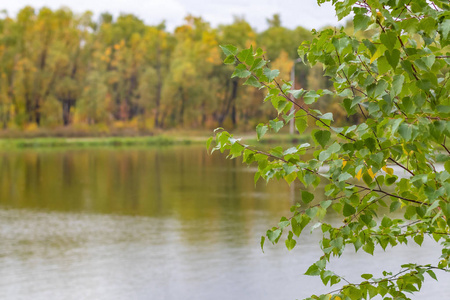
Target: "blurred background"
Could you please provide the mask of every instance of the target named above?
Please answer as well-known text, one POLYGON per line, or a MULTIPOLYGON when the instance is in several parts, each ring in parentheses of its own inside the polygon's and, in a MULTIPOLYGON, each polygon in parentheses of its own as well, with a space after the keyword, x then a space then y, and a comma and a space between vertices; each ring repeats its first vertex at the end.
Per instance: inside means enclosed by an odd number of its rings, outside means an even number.
MULTIPOLYGON (((0 126, 3 136, 30 136, 51 135, 76 136, 102 133, 106 135, 121 132, 148 134, 172 129, 209 130, 221 126, 240 131, 252 131, 257 123, 277 116, 269 103, 263 104, 263 92, 247 86, 242 86, 243 80, 238 78, 231 79, 232 67, 223 65, 223 55, 218 45, 233 44, 242 49, 252 46, 264 48, 271 68, 280 69, 282 79, 295 81, 295 88, 314 89, 331 87, 319 65, 311 69, 300 63, 295 63, 298 45, 312 38, 311 29, 338 24, 331 6, 318 7, 315 1, 261 1, 249 1, 244 4, 234 1, 212 1, 206 4, 199 1, 166 1, 162 4, 151 1, 124 1, 102 2, 82 1, 65 6, 69 1, 32 1, 33 7, 27 1, 15 1, 3 4, 0 16, 0 126), (290 72, 294 67, 293 79, 290 72)), ((335 119, 343 123, 344 110, 332 100, 325 97, 316 108, 334 110, 335 119)))

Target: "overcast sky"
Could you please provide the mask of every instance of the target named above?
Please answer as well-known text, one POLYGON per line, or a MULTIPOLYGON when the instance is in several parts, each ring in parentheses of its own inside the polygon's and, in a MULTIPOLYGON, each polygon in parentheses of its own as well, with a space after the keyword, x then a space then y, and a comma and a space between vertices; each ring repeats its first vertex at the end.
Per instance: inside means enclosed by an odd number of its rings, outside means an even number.
POLYGON ((282 25, 291 28, 302 26, 309 29, 338 24, 334 9, 329 5, 318 6, 316 0, 75 0, 1 0, 0 9, 6 9, 10 16, 14 16, 22 8, 28 5, 38 8, 45 6, 55 9, 66 6, 78 13, 90 10, 97 16, 101 13, 107 11, 117 16, 121 13, 131 13, 144 20, 146 24, 153 25, 165 20, 168 30, 172 30, 183 22, 183 18, 188 14, 192 14, 196 16, 201 16, 215 26, 219 24, 228 24, 232 22, 234 16, 244 16, 249 23, 260 31, 266 28, 266 19, 276 13, 281 14, 282 25))

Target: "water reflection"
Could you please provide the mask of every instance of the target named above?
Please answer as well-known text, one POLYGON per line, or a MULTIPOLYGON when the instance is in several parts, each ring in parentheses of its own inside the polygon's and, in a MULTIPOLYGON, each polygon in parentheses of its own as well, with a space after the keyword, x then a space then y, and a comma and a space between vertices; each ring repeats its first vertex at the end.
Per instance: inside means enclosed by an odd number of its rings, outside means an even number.
POLYGON ((258 192, 254 191, 253 176, 244 172, 245 167, 235 160, 226 162, 220 155, 209 156, 203 148, 191 147, 162 148, 126 150, 98 149, 94 150, 61 151, 29 151, 0 154, 0 204, 7 207, 20 208, 30 208, 60 211, 126 214, 157 217, 177 216, 182 219, 215 218, 225 214, 233 215, 236 210, 258 209, 283 211, 289 203, 278 192, 286 193, 286 189, 280 189, 276 184, 265 186, 262 182, 258 187, 258 192), (275 195, 283 200, 274 207, 270 207, 273 203, 265 200, 275 195), (252 197, 258 194, 262 197, 252 197))
MULTIPOLYGON (((289 253, 281 246, 275 247, 267 246, 265 255, 259 250, 259 236, 271 225, 287 214, 292 203, 299 200, 298 186, 288 187, 285 183, 253 184, 253 171, 235 160, 227 161, 220 155, 208 156, 203 147, 170 147, 142 149, 99 149, 68 151, 27 151, 0 153, 0 285, 0 296, 7 299, 292 299, 309 296, 311 292, 329 290, 322 287, 319 279, 302 276, 307 267, 318 258, 317 234, 303 236, 295 250, 289 253)), ((392 267, 396 271, 400 261, 418 260, 439 257, 438 250, 429 240, 423 248, 412 247, 389 250, 374 261, 368 254, 353 255, 350 250, 343 260, 332 262, 335 270, 352 277, 356 266, 379 270, 392 267)), ((431 299, 450 293, 450 288, 426 281, 424 297, 414 299, 431 299)))

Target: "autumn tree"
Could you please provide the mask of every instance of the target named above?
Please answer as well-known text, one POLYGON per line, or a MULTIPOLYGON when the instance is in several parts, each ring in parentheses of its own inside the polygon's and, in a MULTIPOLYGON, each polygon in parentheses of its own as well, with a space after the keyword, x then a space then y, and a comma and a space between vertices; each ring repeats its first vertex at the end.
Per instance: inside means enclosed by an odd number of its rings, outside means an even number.
MULTIPOLYGON (((287 29, 278 15, 268 20, 268 29, 261 32, 255 30, 242 18, 236 17, 232 24, 219 25, 216 29, 199 17, 188 16, 184 24, 172 32, 166 30, 164 23, 149 25, 134 15, 126 14, 116 17, 104 12, 97 20, 90 11, 79 14, 65 8, 55 10, 45 7, 38 9, 26 6, 16 16, 0 15, 0 126, 5 129, 11 128, 33 130, 39 127, 49 128, 65 126, 111 128, 122 126, 131 126, 137 129, 164 129, 181 126, 192 128, 212 128, 218 125, 229 125, 244 131, 262 120, 275 116, 268 104, 260 107, 262 92, 247 85, 241 86, 246 81, 237 75, 229 79, 230 66, 222 66, 217 44, 237 44, 241 49, 257 43, 266 45, 267 57, 277 67, 289 69, 296 59, 297 44, 312 38, 311 33, 303 28, 287 29)), ((295 62, 296 88, 307 88, 310 82, 322 82, 323 72, 311 72, 308 67, 295 62)))
POLYGON ((191 124, 197 125, 205 122, 208 102, 215 96, 211 94, 210 84, 207 79, 212 75, 213 67, 220 64, 220 57, 217 48, 217 44, 216 33, 210 27, 210 25, 198 17, 188 16, 185 25, 178 27, 175 31, 175 36, 177 40, 177 44, 174 50, 171 61, 170 69, 164 89, 165 98, 170 98, 177 102, 172 104, 170 113, 172 121, 183 126, 188 118, 191 124), (195 107, 201 109, 193 109, 195 107))

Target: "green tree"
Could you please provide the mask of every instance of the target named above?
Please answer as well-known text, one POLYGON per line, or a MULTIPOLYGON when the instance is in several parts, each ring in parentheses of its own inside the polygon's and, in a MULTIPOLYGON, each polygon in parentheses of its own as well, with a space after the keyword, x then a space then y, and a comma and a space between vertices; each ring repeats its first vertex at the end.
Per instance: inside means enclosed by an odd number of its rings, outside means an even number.
POLYGON ((251 48, 240 50, 231 45, 223 46, 227 65, 236 63, 235 74, 246 79, 246 84, 266 90, 266 100, 271 102, 278 114, 277 118, 257 126, 256 131, 260 140, 267 131, 277 132, 293 118, 300 133, 306 130, 311 118, 315 123, 309 131, 314 145, 303 144, 285 149, 281 145, 265 152, 248 146, 225 130, 217 130, 215 137, 216 146, 211 150, 228 151, 231 158, 242 157, 244 162, 257 164, 256 180, 284 179, 290 184, 296 179, 305 185, 301 202, 291 208, 292 216, 284 217, 261 238, 261 248, 267 240, 275 245, 283 238, 288 251, 295 247, 297 238, 307 226, 322 233, 320 244, 322 252, 317 261, 306 270, 306 275, 319 276, 324 285, 335 286, 328 294, 314 295, 307 299, 371 299, 375 297, 386 299, 410 299, 410 294, 420 290, 426 277, 436 278, 436 271, 449 272, 450 248, 450 152, 447 140, 450 133, 450 75, 448 65, 450 61, 450 7, 448 1, 440 0, 425 1, 383 0, 351 1, 319 0, 318 4, 331 1, 340 20, 352 13, 354 32, 363 34, 349 34, 343 29, 326 29, 316 32, 312 41, 303 43, 298 49, 299 56, 310 65, 321 64, 334 85, 328 89, 310 90, 291 90, 291 83, 279 80, 279 71, 268 68, 263 50, 251 48), (350 246, 373 255, 375 248, 384 249, 410 243, 422 244, 425 238, 434 241, 442 251, 441 257, 429 257, 429 264, 410 263, 399 266, 391 266, 381 274, 361 274, 361 282, 352 282, 327 267, 331 259, 341 256, 350 246), (348 117, 359 114, 359 123, 342 127, 335 123, 333 113, 311 108, 313 104, 319 102, 328 94, 339 100, 348 117), (320 182, 325 182, 325 200, 318 202, 307 188, 316 188, 320 182), (326 216, 333 211, 341 217, 342 224, 328 224, 326 216), (313 158, 307 159, 304 155, 306 151, 311 151, 313 158), (365 37, 369 31, 373 33, 370 38, 365 37))

